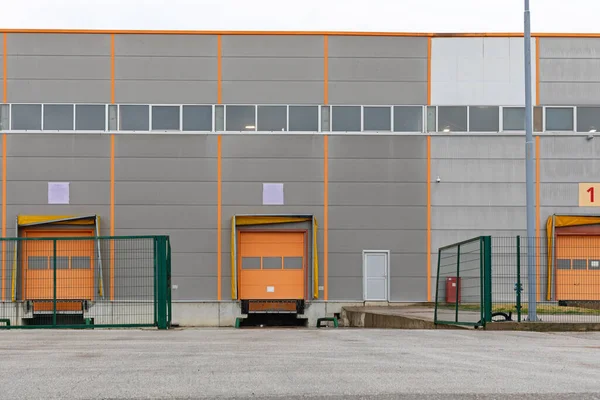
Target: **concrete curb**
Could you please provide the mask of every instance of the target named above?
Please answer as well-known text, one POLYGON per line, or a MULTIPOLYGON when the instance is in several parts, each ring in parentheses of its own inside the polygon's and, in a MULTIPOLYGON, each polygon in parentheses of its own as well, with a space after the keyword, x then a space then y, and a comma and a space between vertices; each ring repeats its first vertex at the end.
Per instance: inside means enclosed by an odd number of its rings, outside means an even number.
MULTIPOLYGON (((388 329, 418 329, 422 330, 443 329, 474 329, 471 327, 452 325, 435 325, 432 319, 425 318, 421 316, 411 315, 411 310, 414 311, 409 305, 405 307, 372 307, 368 308, 362 307, 343 307, 341 314, 341 319, 345 327, 388 329)), ((491 331, 525 331, 548 332, 573 332, 600 331, 600 324, 596 323, 583 323, 515 322, 509 321, 507 322, 495 322, 489 323, 483 328, 479 328, 479 330, 491 331)))
POLYGON ((433 321, 401 315, 385 313, 385 310, 378 311, 370 310, 366 310, 358 308, 343 308, 342 313, 342 317, 344 321, 344 326, 351 327, 369 328, 390 329, 416 329, 420 330, 443 329, 470 329, 462 326, 440 325, 435 325, 433 321))

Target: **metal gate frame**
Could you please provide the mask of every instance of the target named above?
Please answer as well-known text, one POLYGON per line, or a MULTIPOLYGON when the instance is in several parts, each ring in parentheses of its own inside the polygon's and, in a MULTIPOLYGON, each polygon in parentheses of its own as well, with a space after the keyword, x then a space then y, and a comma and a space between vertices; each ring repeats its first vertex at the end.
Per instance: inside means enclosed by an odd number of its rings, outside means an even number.
MULTIPOLYGON (((167 329, 171 328, 172 314, 171 281, 171 248, 169 236, 112 236, 44 238, 0 238, 0 242, 4 250, 7 243, 14 242, 15 260, 20 243, 26 241, 53 241, 53 271, 52 275, 53 285, 53 296, 49 300, 52 304, 52 323, 45 325, 10 325, 10 319, 0 318, 0 329, 82 329, 105 328, 125 328, 156 327, 160 329, 167 329), (98 252, 100 252, 100 241, 108 241, 111 245, 120 240, 152 240, 152 246, 154 266, 153 292, 154 314, 152 323, 118 323, 96 324, 72 324, 57 324, 57 303, 61 301, 57 296, 57 242, 62 241, 81 241, 94 239, 98 244, 98 252)), ((0 302, 0 304, 8 304, 20 302, 13 295, 10 301, 0 302)), ((103 300, 114 304, 113 300, 106 300, 102 294, 103 300)), ((14 281, 16 277, 16 273, 10 278, 14 281)), ((2 279, 7 278, 2 275, 2 279)))

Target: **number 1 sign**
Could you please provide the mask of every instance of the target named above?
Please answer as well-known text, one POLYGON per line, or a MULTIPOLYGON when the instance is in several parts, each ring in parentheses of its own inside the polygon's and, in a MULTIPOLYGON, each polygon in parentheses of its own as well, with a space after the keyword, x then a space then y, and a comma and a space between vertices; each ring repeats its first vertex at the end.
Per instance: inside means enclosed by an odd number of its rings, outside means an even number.
POLYGON ((600 183, 579 183, 579 207, 585 207, 600 206, 600 183))

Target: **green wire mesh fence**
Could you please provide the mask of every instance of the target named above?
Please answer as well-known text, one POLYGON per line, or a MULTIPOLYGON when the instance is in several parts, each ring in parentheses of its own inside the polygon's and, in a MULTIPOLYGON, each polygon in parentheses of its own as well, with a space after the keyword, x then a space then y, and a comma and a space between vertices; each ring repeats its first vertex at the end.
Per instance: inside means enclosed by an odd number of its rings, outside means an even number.
POLYGON ((89 237, 58 237, 8 238, 0 239, 1 248, 0 269, 0 328, 51 328, 68 327, 75 328, 98 327, 148 327, 169 328, 171 320, 171 252, 169 236, 89 237))
POLYGON ((548 252, 547 239, 541 237, 528 241, 528 237, 497 237, 483 236, 439 248, 434 320, 436 324, 483 326, 487 323, 500 321, 562 323, 589 323, 600 324, 600 241, 594 235, 563 235, 558 237, 552 249, 548 252), (529 251, 534 252, 536 279, 529 285, 528 273, 529 251), (535 321, 528 321, 529 307, 535 307, 537 317, 535 321), (533 296, 534 302, 529 304, 529 288, 535 292, 533 296), (534 243, 533 248, 529 248, 528 242, 534 243))
POLYGON ((536 279, 531 286, 528 280, 528 237, 493 237, 492 242, 492 311, 500 315, 509 315, 512 320, 520 322, 528 320, 529 306, 529 287, 533 287, 537 318, 536 322, 559 323, 600 323, 600 246, 595 236, 564 235, 557 238, 554 248, 548 251, 547 239, 540 237, 533 238, 534 247, 530 250, 535 253, 535 263, 536 279))
POLYGON ((488 314, 486 299, 489 291, 484 278, 489 267, 489 237, 478 237, 472 239, 440 248, 438 254, 438 260, 434 320, 438 324, 449 324, 475 326, 484 325, 488 314))

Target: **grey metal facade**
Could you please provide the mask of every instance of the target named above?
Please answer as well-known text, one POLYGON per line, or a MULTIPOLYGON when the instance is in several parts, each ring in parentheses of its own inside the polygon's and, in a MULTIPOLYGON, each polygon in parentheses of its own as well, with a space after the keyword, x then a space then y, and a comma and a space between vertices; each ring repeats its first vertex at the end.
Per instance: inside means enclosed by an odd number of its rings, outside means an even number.
POLYGON ((323 102, 323 60, 324 54, 322 37, 318 36, 222 36, 223 103, 236 104, 258 103, 271 104, 319 104, 323 102))
POLYGON ((217 99, 217 37, 213 35, 200 36, 188 35, 115 35, 115 103, 215 103, 217 99))
POLYGON ((391 301, 408 301, 423 297, 426 280, 426 230, 426 139, 422 136, 378 136, 374 137, 354 136, 331 136, 329 140, 329 231, 330 299, 351 300, 361 299, 362 293, 362 250, 390 250, 391 280, 391 301))
POLYGON ((68 102, 87 103, 110 102, 111 84, 111 52, 110 35, 20 34, 7 34, 7 94, 9 101, 17 103, 31 103, 48 102, 53 103, 68 102))
POLYGON ((545 38, 540 41, 540 103, 546 105, 583 104, 597 105, 600 101, 600 75, 598 67, 600 66, 600 40, 593 38, 545 38))
MULTIPOLYGON (((482 134, 427 133, 427 129, 420 133, 338 133, 328 135, 328 174, 325 178, 325 132, 221 134, 221 221, 218 220, 218 133, 118 133, 114 135, 114 221, 110 221, 111 189, 111 131, 96 134, 72 132, 8 132, 6 150, 6 236, 15 236, 14 223, 19 214, 77 215, 99 214, 104 235, 112 224, 116 235, 170 234, 173 250, 174 301, 217 300, 217 231, 221 226, 221 299, 230 299, 231 275, 230 255, 231 217, 237 214, 313 214, 318 222, 319 286, 324 284, 324 257, 328 262, 328 300, 363 301, 362 250, 390 250, 390 301, 427 301, 427 256, 434 276, 439 246, 483 234, 509 236, 525 232, 524 135, 498 132, 482 134), (47 183, 53 181, 71 182, 71 205, 47 205, 47 183), (262 205, 262 183, 284 183, 285 206, 262 205), (324 251, 325 191, 328 199, 328 249, 324 251), (431 248, 426 247, 428 227, 431 232, 431 248), (428 134, 431 143, 428 167, 428 134), (431 207, 428 211, 428 186, 431 207)), ((451 38, 328 36, 327 43, 322 35, 206 35, 116 34, 114 38, 114 102, 121 104, 217 104, 220 99, 223 104, 262 104, 323 105, 326 97, 331 105, 427 105, 429 90, 432 105, 472 105, 522 106, 522 40, 517 38, 451 38)), ((8 34, 7 51, 6 90, 8 103, 111 103, 112 46, 110 34, 8 34)), ((540 229, 544 235, 546 218, 554 212, 595 213, 594 209, 578 209, 577 183, 597 180, 597 143, 577 133, 541 133, 540 172, 540 229)), ((594 89, 600 85, 596 64, 600 61, 600 39, 539 38, 540 105, 598 105, 600 100, 594 89)))
POLYGON ((173 282, 180 287, 173 291, 173 300, 217 299, 216 259, 217 247, 217 136, 198 135, 154 136, 149 144, 144 136, 120 135, 115 138, 115 235, 166 234, 171 236, 172 244, 173 282))
POLYGON ((334 104, 427 104, 427 38, 354 37, 332 36, 329 40, 328 56, 329 60, 329 103, 334 104))

